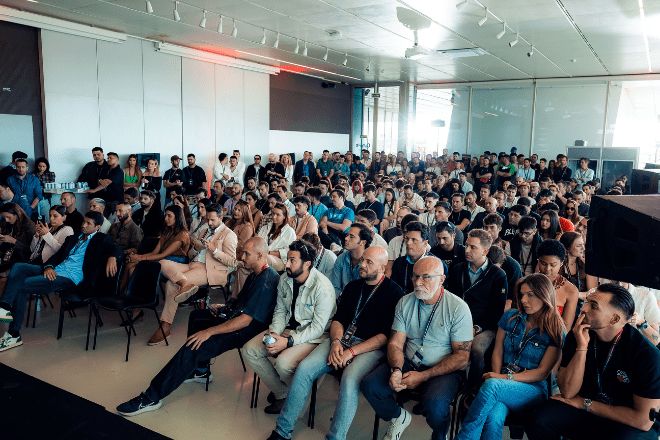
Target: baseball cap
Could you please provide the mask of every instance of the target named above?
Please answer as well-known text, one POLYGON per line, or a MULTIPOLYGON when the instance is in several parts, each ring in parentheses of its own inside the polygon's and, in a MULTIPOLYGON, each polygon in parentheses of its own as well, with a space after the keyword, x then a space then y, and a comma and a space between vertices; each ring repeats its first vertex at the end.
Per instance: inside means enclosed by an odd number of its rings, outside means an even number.
POLYGON ((540 192, 540 197, 552 197, 552 191, 548 189, 545 189, 540 192))
POLYGON ((181 158, 177 155, 173 155, 170 160, 172 161, 175 160, 181 160, 181 158))

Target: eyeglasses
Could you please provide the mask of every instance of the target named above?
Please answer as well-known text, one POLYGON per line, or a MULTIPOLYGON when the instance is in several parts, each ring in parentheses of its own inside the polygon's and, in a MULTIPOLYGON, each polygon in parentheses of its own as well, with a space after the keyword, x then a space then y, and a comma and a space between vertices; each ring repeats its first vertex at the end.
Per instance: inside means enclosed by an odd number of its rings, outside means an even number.
POLYGON ((417 279, 421 278, 423 284, 424 283, 425 284, 430 281, 430 279, 441 276, 443 275, 436 275, 432 276, 426 275, 418 275, 414 273, 413 273, 411 278, 414 283, 417 279))

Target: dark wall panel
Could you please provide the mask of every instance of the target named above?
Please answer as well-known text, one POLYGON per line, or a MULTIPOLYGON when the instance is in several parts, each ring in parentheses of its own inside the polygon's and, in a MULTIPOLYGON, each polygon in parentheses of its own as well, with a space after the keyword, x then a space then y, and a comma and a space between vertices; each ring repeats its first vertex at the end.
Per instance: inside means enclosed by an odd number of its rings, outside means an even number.
MULTIPOLYGON (((24 151, 33 158, 44 156, 44 142, 42 116, 41 87, 38 41, 38 29, 8 22, 0 21, 0 114, 23 115, 32 115, 34 139, 34 151, 24 151)), ((1 152, 0 159, 5 165, 8 161, 7 154, 12 152, 1 152)))
POLYGON ((276 130, 325 133, 350 134, 351 128, 351 113, 350 86, 332 83, 336 88, 323 88, 322 83, 331 84, 322 80, 286 72, 282 72, 278 75, 270 75, 270 130, 276 130))

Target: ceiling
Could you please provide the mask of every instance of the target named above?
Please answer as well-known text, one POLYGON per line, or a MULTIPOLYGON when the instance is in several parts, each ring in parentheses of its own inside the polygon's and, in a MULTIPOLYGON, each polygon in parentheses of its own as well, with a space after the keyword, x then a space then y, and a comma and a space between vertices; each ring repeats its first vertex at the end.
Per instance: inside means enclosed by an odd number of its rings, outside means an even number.
POLYGON ((146 38, 223 54, 280 68, 357 85, 406 81, 422 84, 449 82, 465 82, 656 73, 660 71, 660 2, 645 0, 645 23, 641 20, 638 0, 471 0, 460 11, 455 7, 459 0, 184 0, 178 6, 181 22, 174 21, 174 2, 170 0, 150 0, 154 13, 148 13, 145 0, 0 0, 0 5, 146 38), (435 50, 481 47, 489 54, 483 56, 453 59, 439 52, 417 60, 404 59, 404 51, 413 45, 413 33, 397 20, 396 7, 413 9, 432 20, 432 27, 419 31, 419 45, 435 50), (477 23, 485 14, 484 6, 488 8, 488 19, 481 27, 477 23), (232 19, 236 19, 237 37, 231 37, 232 19), (499 40, 495 37, 503 28, 502 22, 506 22, 506 34, 499 40), (221 13, 224 17, 222 35, 217 32, 221 13), (277 31, 281 34, 278 49, 273 48, 277 31), (520 41, 513 47, 508 46, 518 32, 520 41), (647 30, 649 51, 648 59, 643 28, 647 30), (198 26, 207 10, 206 28, 198 26), (296 39, 300 40, 300 53, 295 55, 296 39), (259 44, 266 29, 266 45, 259 44), (309 56, 302 56, 305 41, 309 56), (331 36, 329 30, 340 31, 339 35, 331 36), (328 61, 322 60, 328 47, 328 61), (528 57, 532 45, 535 53, 528 57), (347 65, 342 66, 346 53, 347 65))

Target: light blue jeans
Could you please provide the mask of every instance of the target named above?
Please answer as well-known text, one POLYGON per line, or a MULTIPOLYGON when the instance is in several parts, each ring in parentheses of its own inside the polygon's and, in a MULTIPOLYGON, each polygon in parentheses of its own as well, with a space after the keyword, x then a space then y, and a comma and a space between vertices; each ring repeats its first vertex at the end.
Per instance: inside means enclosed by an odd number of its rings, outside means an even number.
POLYGON ((49 219, 49 212, 51 205, 51 199, 49 199, 43 198, 39 203, 34 211, 37 211, 39 215, 43 217, 43 221, 44 223, 48 223, 49 219))
POLYGON ((530 411, 547 401, 548 395, 546 382, 524 383, 513 381, 493 378, 488 380, 483 384, 471 406, 455 440, 501 440, 505 420, 509 412, 522 411, 530 411))
MULTIPOLYGON (((277 421, 276 432, 286 439, 290 439, 296 423, 310 393, 313 380, 334 369, 334 367, 326 365, 330 351, 331 341, 327 339, 321 343, 299 364, 292 381, 285 404, 277 421)), ((344 440, 357 410, 360 383, 364 377, 379 365, 386 357, 385 351, 380 350, 360 354, 353 359, 352 363, 345 368, 341 379, 339 395, 329 432, 325 439, 334 440, 344 440)), ((354 345, 362 341, 357 341, 354 345)))

